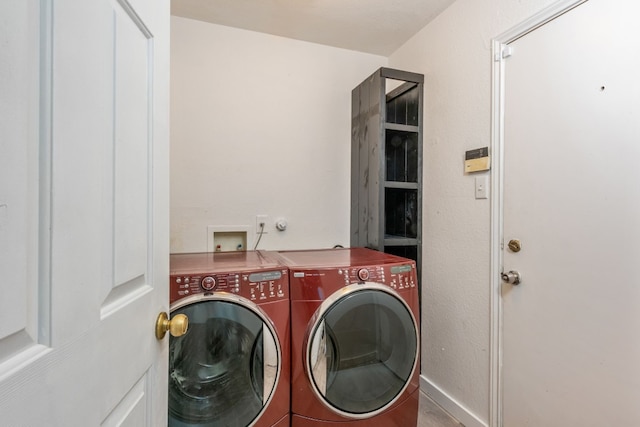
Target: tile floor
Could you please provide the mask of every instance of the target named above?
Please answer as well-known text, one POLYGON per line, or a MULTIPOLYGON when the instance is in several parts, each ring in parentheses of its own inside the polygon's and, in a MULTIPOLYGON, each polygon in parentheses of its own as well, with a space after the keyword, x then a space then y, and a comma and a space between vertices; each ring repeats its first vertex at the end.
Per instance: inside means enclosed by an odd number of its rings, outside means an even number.
POLYGON ((420 394, 419 408, 418 427, 465 427, 451 416, 422 392, 420 394))

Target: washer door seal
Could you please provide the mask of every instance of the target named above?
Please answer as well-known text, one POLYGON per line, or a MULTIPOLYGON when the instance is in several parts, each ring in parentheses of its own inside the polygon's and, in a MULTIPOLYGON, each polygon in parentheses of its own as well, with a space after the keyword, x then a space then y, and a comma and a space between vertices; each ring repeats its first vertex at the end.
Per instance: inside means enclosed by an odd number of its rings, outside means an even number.
POLYGON ((281 366, 281 351, 274 327, 260 308, 250 301, 238 296, 219 293, 205 296, 197 295, 181 301, 179 308, 174 306, 171 314, 186 314, 190 320, 190 330, 182 337, 170 337, 169 349, 169 426, 198 426, 204 424, 250 426, 258 419, 269 403, 277 384, 281 366))

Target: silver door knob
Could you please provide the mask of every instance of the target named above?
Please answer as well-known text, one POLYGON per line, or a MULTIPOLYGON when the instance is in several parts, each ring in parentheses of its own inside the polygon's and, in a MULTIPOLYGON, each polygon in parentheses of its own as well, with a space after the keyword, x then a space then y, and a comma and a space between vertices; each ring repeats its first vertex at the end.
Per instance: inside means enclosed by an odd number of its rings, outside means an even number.
POLYGON ((519 285, 521 281, 521 276, 519 272, 515 271, 510 271, 507 273, 502 273, 501 277, 504 282, 514 285, 519 285))

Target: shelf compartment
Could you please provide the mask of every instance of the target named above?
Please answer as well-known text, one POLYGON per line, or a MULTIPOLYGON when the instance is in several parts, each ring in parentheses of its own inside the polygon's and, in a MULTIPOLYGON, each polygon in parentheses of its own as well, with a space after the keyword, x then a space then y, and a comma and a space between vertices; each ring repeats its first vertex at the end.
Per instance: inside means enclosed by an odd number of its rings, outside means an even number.
POLYGON ((419 226, 418 221, 418 195, 417 190, 398 188, 385 188, 385 235, 390 235, 407 238, 417 238, 418 230, 419 226))
POLYGON ((386 181, 411 182, 418 182, 418 133, 394 130, 388 129, 385 134, 386 181))
POLYGON ((417 126, 419 122, 419 89, 417 83, 405 83, 387 94, 386 99, 386 122, 417 126))

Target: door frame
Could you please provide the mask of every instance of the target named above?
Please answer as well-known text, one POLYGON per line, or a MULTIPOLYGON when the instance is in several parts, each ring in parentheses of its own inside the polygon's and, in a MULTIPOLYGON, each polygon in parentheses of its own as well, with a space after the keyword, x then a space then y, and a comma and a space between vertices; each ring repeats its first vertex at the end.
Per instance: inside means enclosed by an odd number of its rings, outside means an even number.
POLYGON ((505 60, 513 53, 509 44, 584 3, 589 0, 559 0, 526 20, 494 38, 492 42, 492 97, 491 120, 491 145, 492 155, 491 190, 492 194, 491 213, 490 298, 490 377, 489 427, 503 427, 503 378, 502 374, 503 354, 503 316, 501 290, 502 283, 501 276, 502 271, 504 200, 504 154, 505 60))

